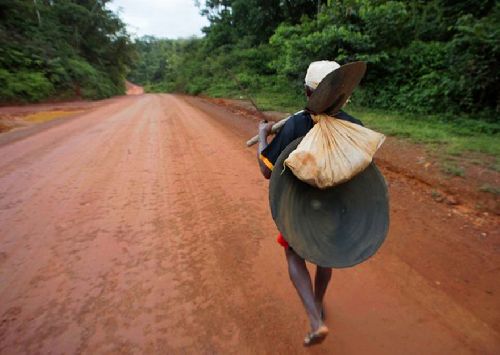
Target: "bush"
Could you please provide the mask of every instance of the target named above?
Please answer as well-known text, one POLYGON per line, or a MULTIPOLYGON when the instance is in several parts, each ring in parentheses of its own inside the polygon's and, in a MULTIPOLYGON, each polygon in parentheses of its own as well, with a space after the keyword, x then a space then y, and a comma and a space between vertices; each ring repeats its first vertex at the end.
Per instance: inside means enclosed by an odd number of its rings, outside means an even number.
POLYGON ((329 59, 341 63, 362 60, 368 62, 368 71, 352 100, 360 105, 426 115, 434 113, 451 120, 463 114, 482 120, 498 121, 500 117, 500 72, 498 62, 500 54, 500 3, 489 0, 470 1, 466 0, 405 1, 369 0, 279 2, 250 1, 239 0, 227 2, 209 2, 205 9, 211 23, 205 30, 206 37, 199 39, 168 40, 144 38, 136 42, 141 51, 141 59, 136 75, 155 90, 179 91, 194 94, 204 93, 216 96, 246 96, 245 91, 260 97, 268 104, 265 95, 270 92, 279 100, 281 107, 287 107, 302 95, 305 72, 311 61, 329 59), (262 31, 252 31, 256 23, 271 18, 273 26, 262 31), (287 13, 286 8, 296 14, 309 14, 309 17, 294 16, 282 18, 287 13), (274 11, 284 5, 283 11, 274 11), (266 35, 273 33, 266 42, 266 35), (234 75, 241 84, 235 83, 234 75))
POLYGON ((67 66, 68 68, 68 73, 72 81, 75 88, 76 94, 88 99, 100 99, 119 94, 123 94, 125 90, 123 82, 119 83, 113 82, 107 73, 98 70, 82 59, 74 58, 68 60, 67 66))
POLYGON ((106 1, 26 1, 12 0, 0 2, 0 101, 40 101, 54 96, 67 98, 81 95, 87 98, 102 98, 124 92, 124 76, 134 58, 135 51, 126 32, 124 23, 111 11, 106 8, 106 1))
POLYGON ((0 101, 5 102, 26 101, 40 101, 49 97, 54 93, 54 88, 51 82, 45 77, 43 73, 22 71, 12 73, 4 69, 0 69, 0 101))

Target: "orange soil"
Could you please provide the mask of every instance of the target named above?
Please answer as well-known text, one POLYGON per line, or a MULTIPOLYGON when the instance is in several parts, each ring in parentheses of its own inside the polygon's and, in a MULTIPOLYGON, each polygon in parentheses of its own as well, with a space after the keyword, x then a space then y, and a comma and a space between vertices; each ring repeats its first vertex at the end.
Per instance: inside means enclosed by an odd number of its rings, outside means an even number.
POLYGON ((388 181, 391 195, 391 226, 388 239, 376 256, 355 268, 334 271, 326 302, 330 334, 322 345, 306 350, 300 345, 307 328, 307 319, 288 277, 282 249, 274 242, 276 231, 267 203, 267 184, 257 168, 255 149, 244 148, 246 140, 256 132, 256 122, 202 99, 168 95, 143 95, 115 99, 63 123, 35 132, 21 139, 5 139, 0 147, 0 353, 252 353, 405 354, 420 353, 492 354, 500 352, 500 241, 497 215, 481 215, 460 205, 435 202, 430 192, 432 187, 393 166, 398 159, 378 162, 388 181))

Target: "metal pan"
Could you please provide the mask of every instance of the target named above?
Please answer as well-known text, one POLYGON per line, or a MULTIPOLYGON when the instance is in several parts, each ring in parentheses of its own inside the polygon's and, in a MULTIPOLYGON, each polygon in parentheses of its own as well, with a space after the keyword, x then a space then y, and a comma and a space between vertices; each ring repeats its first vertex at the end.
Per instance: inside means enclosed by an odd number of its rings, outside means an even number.
POLYGON ((315 114, 320 114, 325 113, 333 115, 337 113, 341 109, 352 94, 354 90, 360 82, 366 71, 366 63, 361 61, 346 64, 335 70, 326 76, 320 83, 309 98, 306 109, 315 114))
POLYGON ((289 168, 284 168, 284 161, 300 142, 302 137, 291 143, 283 150, 276 163, 271 176, 269 194, 270 205, 273 218, 279 230, 293 249, 304 259, 324 267, 344 268, 356 265, 371 257, 379 249, 386 237, 389 225, 389 200, 386 182, 374 163, 347 182, 328 189, 318 189, 297 179, 289 168))

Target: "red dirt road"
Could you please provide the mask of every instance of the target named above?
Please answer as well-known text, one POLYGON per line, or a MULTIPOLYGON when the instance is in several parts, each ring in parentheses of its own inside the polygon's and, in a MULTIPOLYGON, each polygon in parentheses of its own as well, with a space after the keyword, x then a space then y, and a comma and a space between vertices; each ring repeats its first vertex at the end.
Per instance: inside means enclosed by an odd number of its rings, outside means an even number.
POLYGON ((276 229, 268 211, 267 182, 259 174, 254 149, 245 149, 244 142, 256 132, 255 123, 200 99, 163 95, 144 95, 119 99, 59 125, 0 147, 0 354, 31 353, 215 353, 422 354, 500 354, 500 246, 497 225, 490 222, 480 225, 456 208, 437 203, 422 193, 420 183, 386 168, 381 160, 381 167, 388 180, 391 194, 391 230, 387 241, 375 257, 353 269, 335 270, 326 301, 327 323, 332 332, 322 345, 306 350, 300 345, 307 328, 307 320, 287 274, 283 251, 275 242, 276 229))

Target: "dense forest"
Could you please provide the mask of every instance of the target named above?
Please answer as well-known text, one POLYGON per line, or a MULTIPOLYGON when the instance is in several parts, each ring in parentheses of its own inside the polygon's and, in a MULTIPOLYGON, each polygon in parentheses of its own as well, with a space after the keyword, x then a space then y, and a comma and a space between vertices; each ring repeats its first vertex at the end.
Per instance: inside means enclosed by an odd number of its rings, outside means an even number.
POLYGON ((107 0, 0 0, 0 102, 39 101, 49 99, 61 99, 73 97, 96 99, 124 93, 126 76, 129 68, 136 58, 135 47, 126 31, 125 26, 118 16, 105 7, 107 0))
POLYGON ((148 36, 132 41, 118 15, 106 8, 107 0, 0 0, 0 103, 79 97, 94 99, 124 93, 124 78, 145 86, 147 90, 238 97, 250 94, 269 107, 301 106, 304 100, 303 79, 308 63, 314 60, 332 59, 342 63, 364 59, 368 64, 368 73, 353 99, 354 105, 424 114, 430 113, 465 114, 474 117, 498 122, 500 107, 499 67, 500 49, 500 4, 494 0, 425 0, 403 1, 368 0, 216 0, 196 1, 200 11, 209 21, 202 38, 176 39, 161 39, 148 36))
POLYGON ((210 25, 204 29, 205 37, 175 40, 144 37, 135 41, 139 58, 130 75, 132 81, 144 85, 151 91, 171 91, 218 96, 240 96, 247 92, 272 99, 277 104, 295 102, 300 106, 303 99, 303 77, 310 61, 325 59, 333 59, 341 63, 364 59, 368 64, 368 71, 360 89, 355 92, 354 103, 358 105, 417 113, 446 113, 450 115, 462 113, 497 122, 499 110, 500 4, 493 0, 427 0, 399 1, 369 0, 208 0, 198 3, 201 13, 209 19, 210 25))

